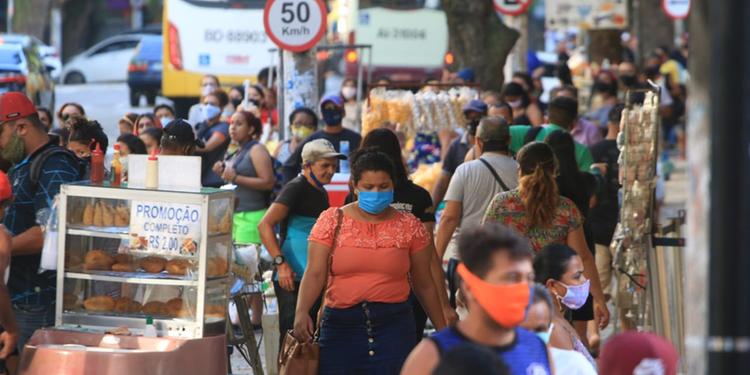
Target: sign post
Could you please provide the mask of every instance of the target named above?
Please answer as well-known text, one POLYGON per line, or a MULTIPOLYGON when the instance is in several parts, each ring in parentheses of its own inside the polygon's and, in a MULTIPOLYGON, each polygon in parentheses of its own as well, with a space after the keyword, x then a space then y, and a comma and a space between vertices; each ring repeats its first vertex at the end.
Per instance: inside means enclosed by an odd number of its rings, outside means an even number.
MULTIPOLYGON (((327 24, 327 13, 325 3, 321 0, 269 0, 265 6, 264 21, 265 30, 270 39, 282 50, 280 82, 281 94, 284 98, 283 113, 288 114, 301 107, 316 109, 318 100, 317 77, 317 62, 312 49, 325 36, 327 24)), ((284 138, 288 138, 289 128, 288 118, 282 118, 283 124, 281 131, 284 138)))

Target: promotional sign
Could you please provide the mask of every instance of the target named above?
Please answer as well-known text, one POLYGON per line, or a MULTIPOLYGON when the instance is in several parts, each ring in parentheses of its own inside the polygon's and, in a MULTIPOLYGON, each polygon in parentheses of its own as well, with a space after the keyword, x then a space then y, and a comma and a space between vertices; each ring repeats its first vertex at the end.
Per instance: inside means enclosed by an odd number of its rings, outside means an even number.
POLYGON ((497 11, 505 15, 513 16, 517 16, 526 12, 528 8, 531 4, 533 0, 494 0, 494 6, 497 11))
POLYGON ((294 52, 300 52, 310 50, 325 34, 327 23, 327 13, 325 3, 321 0, 271 0, 266 3, 264 14, 264 25, 266 32, 271 39, 275 43, 282 49, 294 52))
POLYGON ((143 251, 161 253, 172 255, 196 255, 198 248, 198 242, 201 237, 201 205, 138 201, 133 201, 131 207, 130 230, 130 251, 143 251))
POLYGON ((690 0, 662 0, 662 8, 666 15, 671 18, 675 20, 681 19, 685 19, 689 15, 690 9, 690 0))
POLYGON ((573 27, 577 27, 583 29, 625 29, 628 25, 628 17, 627 2, 622 0, 545 0, 546 29, 563 31, 573 27))

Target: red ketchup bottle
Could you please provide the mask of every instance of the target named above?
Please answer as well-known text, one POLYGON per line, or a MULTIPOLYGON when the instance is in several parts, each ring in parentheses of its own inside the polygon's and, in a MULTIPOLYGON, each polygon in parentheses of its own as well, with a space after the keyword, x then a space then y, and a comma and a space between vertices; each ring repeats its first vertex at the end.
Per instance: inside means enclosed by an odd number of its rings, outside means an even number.
POLYGON ((96 143, 96 147, 91 156, 90 178, 91 184, 102 184, 104 177, 104 154, 101 149, 99 143, 96 143))

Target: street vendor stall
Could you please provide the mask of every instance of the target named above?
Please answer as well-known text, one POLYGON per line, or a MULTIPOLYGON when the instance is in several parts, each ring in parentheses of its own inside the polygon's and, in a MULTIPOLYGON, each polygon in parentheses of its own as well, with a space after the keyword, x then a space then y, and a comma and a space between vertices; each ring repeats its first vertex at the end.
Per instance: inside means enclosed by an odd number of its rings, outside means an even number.
POLYGON ((87 182, 61 186, 59 208, 56 323, 54 328, 37 331, 25 348, 20 366, 22 374, 127 374, 140 373, 227 374, 225 329, 227 299, 230 285, 229 274, 232 252, 232 217, 234 201, 233 192, 215 189, 161 190, 130 187, 91 186, 87 182))

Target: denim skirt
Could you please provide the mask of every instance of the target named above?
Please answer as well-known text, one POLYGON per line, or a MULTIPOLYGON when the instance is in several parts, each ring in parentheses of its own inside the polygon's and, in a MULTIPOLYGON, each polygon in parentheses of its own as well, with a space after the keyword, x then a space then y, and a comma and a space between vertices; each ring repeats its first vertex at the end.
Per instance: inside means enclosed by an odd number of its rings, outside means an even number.
POLYGON ((326 307, 323 313, 319 342, 321 350, 320 359, 320 375, 364 375, 375 374, 379 375, 398 374, 405 360, 416 344, 412 307, 410 303, 375 303, 365 302, 348 308, 342 309, 326 307))

